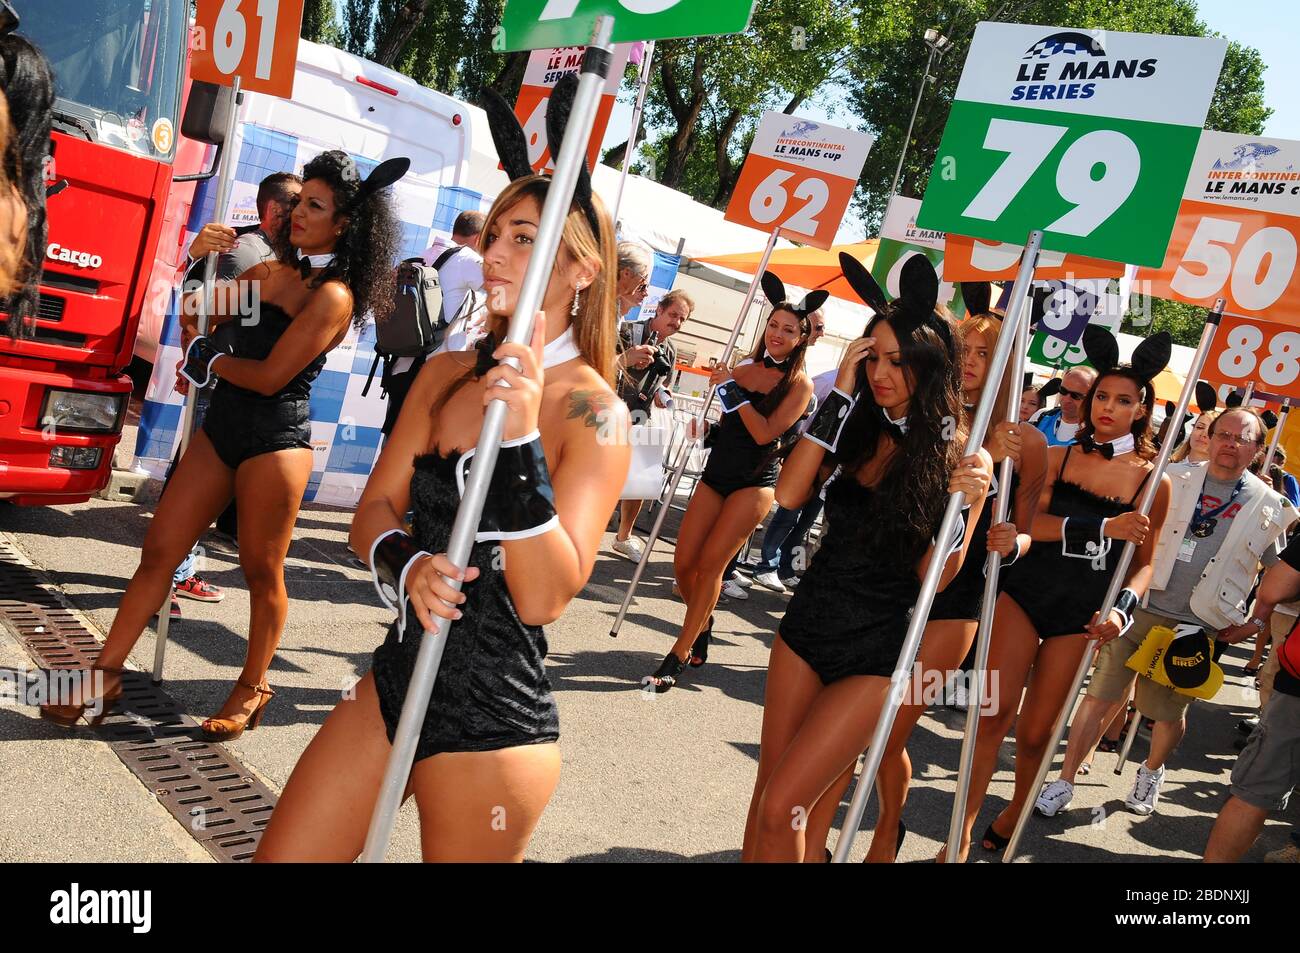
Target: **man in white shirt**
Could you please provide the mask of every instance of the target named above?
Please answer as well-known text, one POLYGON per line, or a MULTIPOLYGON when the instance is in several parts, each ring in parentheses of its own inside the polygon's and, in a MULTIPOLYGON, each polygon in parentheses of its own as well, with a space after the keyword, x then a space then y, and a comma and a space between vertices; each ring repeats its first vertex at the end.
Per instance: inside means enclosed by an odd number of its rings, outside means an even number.
MULTIPOLYGON (((455 219, 450 242, 439 238, 422 256, 425 263, 437 269, 442 298, 442 319, 449 322, 441 343, 432 353, 469 349, 481 335, 483 274, 482 261, 477 248, 485 217, 478 211, 464 211, 455 219)), ((385 420, 381 429, 385 436, 391 434, 406 396, 428 355, 398 357, 385 370, 382 385, 387 401, 385 420)))
POLYGON ((423 255, 425 262, 438 268, 439 282, 443 296, 443 313, 450 325, 437 352, 463 350, 472 346, 481 334, 482 313, 480 307, 483 289, 482 259, 478 249, 485 216, 478 211, 464 211, 455 219, 450 243, 439 238, 423 255))

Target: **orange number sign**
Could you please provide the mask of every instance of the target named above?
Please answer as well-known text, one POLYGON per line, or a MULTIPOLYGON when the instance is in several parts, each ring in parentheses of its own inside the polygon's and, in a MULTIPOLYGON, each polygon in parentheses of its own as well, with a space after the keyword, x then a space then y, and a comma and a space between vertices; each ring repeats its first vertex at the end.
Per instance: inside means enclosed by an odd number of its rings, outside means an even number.
POLYGON ((869 135, 770 111, 764 115, 732 195, 724 218, 768 233, 780 229, 786 237, 825 249, 831 247, 874 139, 869 135))
POLYGON ((304 0, 197 0, 197 30, 191 68, 192 79, 230 86, 235 76, 239 76, 242 88, 285 98, 292 96, 304 0))
POLYGON ((1259 390, 1269 394, 1300 399, 1300 333, 1295 328, 1238 316, 1225 314, 1204 367, 1203 376, 1210 382, 1242 386, 1251 381, 1256 382, 1259 390))

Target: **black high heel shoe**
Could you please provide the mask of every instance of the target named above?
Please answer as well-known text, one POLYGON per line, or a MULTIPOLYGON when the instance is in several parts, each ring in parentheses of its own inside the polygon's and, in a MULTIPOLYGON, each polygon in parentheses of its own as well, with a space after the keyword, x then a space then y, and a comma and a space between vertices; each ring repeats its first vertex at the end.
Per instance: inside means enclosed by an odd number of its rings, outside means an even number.
POLYGON ((642 679, 643 687, 647 686, 652 688, 655 693, 664 693, 676 685, 677 679, 687 666, 687 662, 678 658, 671 650, 664 658, 656 672, 642 679))
POLYGON ((1005 837, 997 833, 993 827, 993 822, 990 822, 983 835, 981 841, 981 845, 983 849, 996 853, 1000 852, 1006 848, 1010 841, 1011 837, 1005 837), (989 848, 989 844, 995 845, 989 848))
POLYGON ((706 627, 702 630, 693 644, 688 661, 690 666, 696 668, 700 667, 707 662, 709 648, 714 621, 714 617, 711 613, 706 627))

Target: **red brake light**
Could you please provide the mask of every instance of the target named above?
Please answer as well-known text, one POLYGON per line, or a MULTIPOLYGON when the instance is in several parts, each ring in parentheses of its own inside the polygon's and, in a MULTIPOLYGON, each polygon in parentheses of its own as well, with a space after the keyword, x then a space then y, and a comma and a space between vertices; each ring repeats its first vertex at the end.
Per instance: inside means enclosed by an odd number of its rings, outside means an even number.
POLYGON ((359 75, 354 78, 358 83, 377 90, 392 96, 398 96, 398 90, 369 79, 363 76, 359 75))
POLYGON ((452 125, 456 126, 460 125, 462 121, 462 118, 460 114, 454 114, 452 118, 452 125))

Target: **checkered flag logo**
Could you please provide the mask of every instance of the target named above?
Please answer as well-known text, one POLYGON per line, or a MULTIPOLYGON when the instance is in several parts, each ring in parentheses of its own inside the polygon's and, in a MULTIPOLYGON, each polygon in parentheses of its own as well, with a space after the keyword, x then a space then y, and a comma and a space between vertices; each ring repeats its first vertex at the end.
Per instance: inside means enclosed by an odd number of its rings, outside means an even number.
POLYGON ((1071 55, 1088 54, 1094 56, 1104 56, 1105 52, 1099 41, 1083 33, 1073 32, 1064 32, 1051 35, 1039 41, 1029 48, 1023 58, 1032 58, 1045 59, 1058 54, 1071 55))

